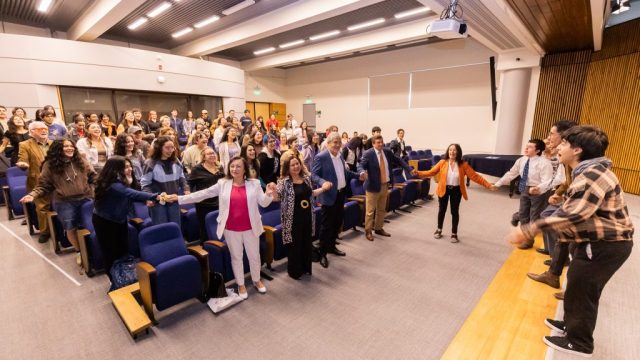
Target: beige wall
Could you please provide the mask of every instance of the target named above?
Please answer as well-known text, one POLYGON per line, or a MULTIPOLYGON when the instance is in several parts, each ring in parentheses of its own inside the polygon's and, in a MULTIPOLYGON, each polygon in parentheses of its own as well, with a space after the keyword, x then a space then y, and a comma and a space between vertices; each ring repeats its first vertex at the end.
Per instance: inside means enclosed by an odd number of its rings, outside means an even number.
POLYGON ((489 67, 486 63, 486 84, 487 100, 484 104, 480 101, 468 102, 462 96, 458 105, 452 103, 451 98, 457 96, 450 90, 457 87, 456 77, 452 77, 450 87, 446 81, 438 85, 443 87, 441 103, 437 98, 427 108, 408 108, 405 101, 396 109, 378 110, 369 110, 368 83, 370 77, 396 73, 431 70, 433 75, 457 73, 464 79, 465 69, 479 68, 465 65, 487 62, 494 53, 471 39, 465 39, 409 48, 394 51, 290 69, 286 70, 285 95, 288 111, 302 119, 302 106, 308 95, 316 104, 316 109, 321 111, 321 117, 317 119, 318 128, 323 129, 332 124, 338 125, 341 131, 370 133, 372 126, 377 125, 381 127, 386 141, 390 141, 395 135, 396 129, 401 127, 405 129, 407 142, 418 148, 444 149, 449 143, 459 142, 465 152, 492 152, 495 144, 495 123, 492 119, 490 100, 489 67), (443 69, 458 66, 460 70, 443 69))

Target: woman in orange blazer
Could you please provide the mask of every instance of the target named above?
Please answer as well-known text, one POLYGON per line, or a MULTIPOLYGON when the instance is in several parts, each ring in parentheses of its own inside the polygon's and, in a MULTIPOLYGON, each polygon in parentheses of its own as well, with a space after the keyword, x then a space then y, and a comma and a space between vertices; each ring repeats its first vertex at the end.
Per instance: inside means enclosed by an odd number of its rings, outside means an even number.
POLYGON ((448 203, 451 203, 452 226, 451 243, 458 243, 457 229, 459 221, 459 207, 462 196, 466 200, 468 199, 464 180, 465 176, 477 183, 491 190, 493 185, 476 173, 467 162, 462 160, 462 151, 459 144, 451 144, 442 159, 430 171, 417 171, 419 178, 430 177, 440 174, 436 193, 439 199, 438 227, 434 234, 435 239, 442 239, 442 229, 448 203))

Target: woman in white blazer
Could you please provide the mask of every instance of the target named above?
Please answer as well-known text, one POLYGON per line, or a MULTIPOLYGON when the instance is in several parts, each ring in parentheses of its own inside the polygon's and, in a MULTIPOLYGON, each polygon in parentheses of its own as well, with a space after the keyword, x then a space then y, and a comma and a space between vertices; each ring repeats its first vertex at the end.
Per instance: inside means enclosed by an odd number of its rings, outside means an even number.
MULTIPOLYGON (((242 157, 236 156, 231 159, 227 168, 225 178, 219 180, 218 183, 206 189, 182 196, 176 196, 179 204, 196 203, 217 196, 219 197, 219 211, 217 233, 218 239, 224 237, 230 252, 233 272, 238 288, 238 293, 242 299, 246 299, 248 295, 244 282, 243 259, 243 246, 246 251, 250 267, 251 277, 255 287, 260 293, 266 293, 266 288, 260 278, 260 266, 259 238, 263 231, 261 217, 258 206, 266 207, 272 202, 276 184, 268 184, 266 195, 263 191, 258 180, 247 178, 248 163, 242 157)), ((173 200, 170 195, 167 200, 173 200)))

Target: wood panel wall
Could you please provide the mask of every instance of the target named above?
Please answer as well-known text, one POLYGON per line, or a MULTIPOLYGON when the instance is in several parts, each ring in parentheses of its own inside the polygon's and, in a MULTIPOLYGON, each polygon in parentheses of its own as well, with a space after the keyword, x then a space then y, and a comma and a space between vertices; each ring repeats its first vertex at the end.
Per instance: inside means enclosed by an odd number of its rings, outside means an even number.
POLYGON ((598 52, 585 51, 551 55, 547 56, 543 59, 532 136, 540 138, 545 137, 554 122, 561 119, 573 119, 582 124, 592 124, 600 127, 608 134, 610 143, 606 154, 613 162, 613 170, 620 179, 623 189, 628 193, 640 194, 640 20, 635 20, 605 30, 602 50, 598 52))

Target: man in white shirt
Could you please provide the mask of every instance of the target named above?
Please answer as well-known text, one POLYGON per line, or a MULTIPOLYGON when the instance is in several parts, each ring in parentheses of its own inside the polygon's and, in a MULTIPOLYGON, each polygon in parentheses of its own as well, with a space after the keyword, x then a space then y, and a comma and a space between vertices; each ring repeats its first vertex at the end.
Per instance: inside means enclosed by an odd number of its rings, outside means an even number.
MULTIPOLYGON (((524 156, 518 159, 512 168, 499 180, 493 185, 498 188, 504 184, 508 184, 519 175, 520 179, 519 189, 521 193, 518 219, 523 225, 537 220, 547 205, 547 194, 552 183, 553 173, 553 167, 551 162, 541 154, 545 149, 545 145, 543 141, 538 139, 532 139, 526 145, 524 151, 524 156)), ((532 247, 534 243, 525 243, 519 246, 520 249, 527 249, 532 247)))
POLYGON ((287 120, 291 120, 291 124, 293 129, 297 129, 298 127, 298 123, 295 119, 293 115, 294 114, 289 113, 287 116, 287 120))

